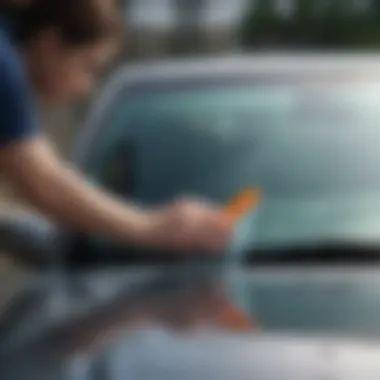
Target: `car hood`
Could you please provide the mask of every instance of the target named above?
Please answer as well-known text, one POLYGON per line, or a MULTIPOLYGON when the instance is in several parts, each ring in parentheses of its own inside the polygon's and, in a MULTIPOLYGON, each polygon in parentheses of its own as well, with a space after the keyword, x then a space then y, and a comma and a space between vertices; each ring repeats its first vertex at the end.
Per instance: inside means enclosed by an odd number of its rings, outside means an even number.
MULTIPOLYGON (((152 330, 126 336, 115 345, 92 361, 94 368, 102 369, 107 376, 103 379, 116 380, 128 378, 152 379, 191 379, 208 380, 212 379, 265 380, 293 379, 302 380, 320 380, 324 379, 339 380, 376 380, 380 378, 380 345, 369 342, 357 342, 328 337, 306 337, 263 335, 219 335, 215 333, 204 333, 197 336, 179 336, 159 330, 152 330)), ((75 360, 66 371, 69 380, 84 365, 83 361, 75 360)))
POLYGON ((54 347, 35 347, 33 354, 29 353, 28 359, 21 357, 10 365, 4 365, 2 374, 7 380, 34 378, 45 380, 55 379, 70 380, 76 379, 91 380, 101 379, 108 380, 141 379, 146 380, 164 379, 169 380, 186 379, 211 380, 249 380, 253 379, 258 380, 378 380, 380 376, 380 345, 374 342, 361 340, 349 340, 331 336, 319 337, 287 335, 245 334, 229 334, 207 331, 189 334, 180 334, 157 328, 152 328, 122 334, 111 344, 106 347, 73 353, 67 356, 59 355, 54 347))
POLYGON ((311 271, 307 269, 255 271, 222 271, 218 268, 202 267, 154 268, 139 273, 135 271, 105 271, 62 276, 58 280, 53 276, 29 286, 21 301, 10 307, 15 311, 3 320, 0 343, 0 379, 21 380, 35 378, 41 380, 60 379, 64 380, 177 379, 295 380, 380 380, 380 345, 377 339, 379 315, 378 270, 362 272, 322 268, 311 271), (249 325, 244 318, 239 318, 239 311, 253 322, 249 325))

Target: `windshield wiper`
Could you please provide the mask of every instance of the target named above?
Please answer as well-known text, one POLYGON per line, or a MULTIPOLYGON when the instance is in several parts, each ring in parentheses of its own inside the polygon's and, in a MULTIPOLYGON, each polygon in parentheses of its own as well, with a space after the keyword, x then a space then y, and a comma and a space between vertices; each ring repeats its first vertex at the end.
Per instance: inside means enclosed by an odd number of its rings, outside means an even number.
POLYGON ((269 248, 256 250, 251 251, 246 257, 246 263, 252 265, 296 265, 329 264, 351 264, 380 262, 380 245, 356 243, 337 243, 333 242, 329 243, 314 244, 290 247, 269 248))

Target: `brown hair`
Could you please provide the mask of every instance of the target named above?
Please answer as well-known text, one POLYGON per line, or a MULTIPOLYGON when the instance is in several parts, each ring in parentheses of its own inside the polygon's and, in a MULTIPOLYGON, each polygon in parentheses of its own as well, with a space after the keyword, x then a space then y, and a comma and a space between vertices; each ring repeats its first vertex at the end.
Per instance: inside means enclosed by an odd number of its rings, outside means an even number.
POLYGON ((120 20, 115 6, 112 1, 106 0, 33 0, 30 5, 14 13, 14 35, 17 41, 22 44, 26 44, 42 31, 49 28, 56 28, 61 35, 64 42, 70 45, 84 45, 94 43, 104 39, 119 39, 122 34, 122 29, 120 20))

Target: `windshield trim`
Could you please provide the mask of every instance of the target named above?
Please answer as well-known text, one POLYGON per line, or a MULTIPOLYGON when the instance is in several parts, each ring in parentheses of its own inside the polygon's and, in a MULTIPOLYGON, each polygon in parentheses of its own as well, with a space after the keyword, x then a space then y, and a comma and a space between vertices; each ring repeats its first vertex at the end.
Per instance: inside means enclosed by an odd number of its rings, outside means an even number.
POLYGON ((378 244, 365 242, 344 240, 333 240, 329 241, 325 240, 320 242, 300 243, 295 243, 291 245, 271 245, 261 248, 255 248, 251 249, 242 257, 245 264, 256 267, 265 266, 278 266, 326 265, 339 266, 344 265, 355 266, 358 264, 380 263, 380 245, 378 244))

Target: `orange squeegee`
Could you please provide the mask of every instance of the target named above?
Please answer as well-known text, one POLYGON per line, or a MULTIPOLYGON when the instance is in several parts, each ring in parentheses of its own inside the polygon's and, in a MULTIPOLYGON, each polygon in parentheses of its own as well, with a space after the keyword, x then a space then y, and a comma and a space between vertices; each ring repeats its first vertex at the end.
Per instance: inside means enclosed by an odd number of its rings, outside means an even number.
POLYGON ((256 188, 247 189, 241 190, 241 192, 225 205, 224 209, 224 213, 231 222, 234 223, 238 221, 243 215, 251 209, 259 204, 260 200, 260 191, 256 188))
POLYGON ((227 305, 227 307, 223 309, 217 317, 216 322, 220 327, 237 332, 250 332, 258 329, 259 327, 257 323, 243 312, 236 308, 231 305, 227 305))

